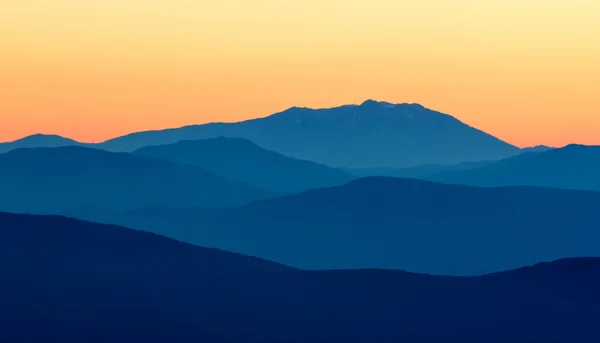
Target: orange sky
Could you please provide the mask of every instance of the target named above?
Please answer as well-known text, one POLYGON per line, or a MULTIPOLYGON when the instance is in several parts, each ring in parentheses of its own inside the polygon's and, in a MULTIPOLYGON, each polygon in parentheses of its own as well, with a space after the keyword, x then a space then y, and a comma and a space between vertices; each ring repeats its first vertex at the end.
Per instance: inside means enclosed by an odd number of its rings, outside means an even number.
POLYGON ((0 141, 12 140, 33 133, 55 133, 84 141, 99 141, 129 132, 216 121, 235 121, 272 114, 291 106, 330 107, 372 98, 392 102, 416 102, 451 115, 519 146, 542 144, 560 146, 571 142, 600 145, 600 1, 594 0, 273 0, 100 0, 1 0, 0 11, 0 141))

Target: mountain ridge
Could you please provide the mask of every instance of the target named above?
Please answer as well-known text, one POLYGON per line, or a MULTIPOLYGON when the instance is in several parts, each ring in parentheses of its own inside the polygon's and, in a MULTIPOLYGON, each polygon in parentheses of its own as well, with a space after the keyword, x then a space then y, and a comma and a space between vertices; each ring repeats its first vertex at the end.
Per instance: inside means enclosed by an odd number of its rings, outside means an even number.
POLYGON ((274 151, 289 157, 311 161, 335 167, 403 167, 421 164, 438 163, 457 163, 465 161, 503 158, 517 153, 520 149, 461 121, 450 115, 428 109, 418 104, 394 104, 370 100, 358 105, 346 105, 324 109, 315 109, 295 107, 264 117, 233 123, 210 123, 163 130, 144 131, 117 137, 94 146, 113 152, 130 152, 146 146, 171 144, 183 140, 195 140, 223 136, 231 138, 245 138, 268 150, 274 151))
POLYGON ((44 341, 61 342, 188 342, 192 341, 221 343, 310 342, 322 343, 335 341, 352 343, 377 342, 504 342, 529 343, 548 341, 591 343, 597 341, 599 336, 595 320, 600 302, 600 258, 585 258, 557 261, 480 277, 466 278, 415 274, 401 271, 361 270, 305 271, 246 256, 189 245, 162 237, 121 227, 84 222, 62 217, 0 214, 0 273, 6 278, 0 284, 1 320, 0 341, 29 343, 44 341))
POLYGON ((458 170, 442 171, 427 178, 433 181, 457 184, 468 184, 478 186, 495 186, 524 185, 571 189, 578 189, 600 191, 600 181, 597 177, 600 173, 600 146, 589 146, 578 144, 571 144, 561 148, 552 149, 540 152, 529 152, 510 158, 493 162, 479 167, 465 170, 458 170))
POLYGON ((85 143, 81 143, 77 141, 54 134, 34 134, 9 142, 4 142, 0 143, 0 154, 8 152, 16 149, 23 148, 50 147, 77 146, 85 145, 85 143))
POLYGON ((194 140, 181 141, 169 145, 151 146, 145 147, 133 152, 134 155, 163 159, 178 163, 194 165, 230 179, 249 183, 270 191, 282 193, 296 192, 314 188, 319 188, 340 185, 348 182, 354 178, 343 171, 309 161, 290 158, 278 153, 264 149, 249 140, 241 138, 234 138, 218 137, 202 140, 194 140))
POLYGON ((132 209, 142 206, 156 204, 207 206, 228 206, 239 205, 271 196, 270 192, 249 184, 230 180, 200 168, 147 157, 136 156, 126 153, 115 153, 87 147, 70 146, 54 148, 22 148, 0 155, 0 185, 4 191, 0 195, 0 210, 16 212, 55 213, 82 206, 96 204, 116 209, 132 209))
POLYGON ((600 249, 590 244, 600 239, 600 219, 595 213, 600 204, 600 192, 520 186, 496 188, 443 184, 421 180, 379 177, 357 179, 345 185, 320 189, 258 201, 236 208, 211 210, 194 208, 156 207, 106 215, 92 211, 85 213, 65 213, 71 216, 151 231, 188 242, 261 257, 304 269, 350 269, 372 267, 388 269, 400 269, 423 273, 451 275, 478 275, 544 260, 574 256, 581 253, 592 256, 600 256, 600 249))

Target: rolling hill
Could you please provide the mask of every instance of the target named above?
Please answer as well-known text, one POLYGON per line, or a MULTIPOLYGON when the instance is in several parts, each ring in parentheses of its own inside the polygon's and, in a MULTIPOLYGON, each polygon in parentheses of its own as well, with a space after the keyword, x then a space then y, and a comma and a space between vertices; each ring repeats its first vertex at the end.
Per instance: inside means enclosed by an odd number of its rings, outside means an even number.
POLYGON ((299 194, 257 202, 240 208, 218 209, 179 208, 158 206, 116 214, 97 213, 93 211, 64 213, 71 216, 116 224, 157 233, 187 242, 252 255, 305 269, 342 269, 375 268, 400 269, 416 272, 450 275, 477 275, 565 257, 600 256, 600 247, 596 244, 600 239, 599 192, 577 191, 530 187, 484 188, 440 184, 417 180, 380 177, 372 177, 353 181, 345 186, 313 190, 299 194))
POLYGON ((194 165, 230 179, 249 183, 274 192, 294 192, 311 189, 341 185, 350 181, 354 178, 341 170, 307 161, 289 158, 278 153, 266 150, 245 139, 219 137, 213 139, 190 141, 181 141, 170 145, 154 146, 145 147, 134 152, 134 155, 158 158, 184 164, 194 165))
POLYGON ((562 148, 549 150, 539 153, 528 153, 467 170, 445 171, 429 176, 430 180, 447 183, 487 186, 526 185, 571 189, 579 189, 600 191, 600 146, 569 145, 562 148))
POLYGON ((114 153, 81 147, 19 149, 0 155, 0 210, 15 212, 42 213, 56 213, 83 206, 95 205, 117 210, 133 209, 144 206, 159 204, 174 206, 190 206, 213 207, 241 205, 252 201, 269 197, 270 192, 248 184, 229 180, 197 167, 122 153, 114 153))
POLYGON ((0 298, 0 342, 115 342, 226 342, 233 343, 292 342, 383 342, 511 342, 515 343, 560 342, 593 343, 600 339, 597 325, 600 303, 600 259, 592 258, 569 259, 473 278, 431 276, 397 271, 371 270, 314 272, 298 270, 255 258, 192 246, 151 234, 118 227, 83 222, 61 217, 0 214, 0 298))
POLYGON ((12 142, 0 143, 0 154, 8 152, 14 150, 22 148, 52 147, 73 146, 79 146, 83 145, 83 144, 73 140, 56 135, 51 135, 38 134, 29 136, 23 138, 12 142))

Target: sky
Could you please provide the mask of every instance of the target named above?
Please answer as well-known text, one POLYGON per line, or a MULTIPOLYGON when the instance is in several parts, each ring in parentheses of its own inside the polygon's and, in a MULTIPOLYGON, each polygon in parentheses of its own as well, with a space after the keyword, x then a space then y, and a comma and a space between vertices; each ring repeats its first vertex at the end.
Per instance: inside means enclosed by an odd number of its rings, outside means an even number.
POLYGON ((88 142, 97 142, 130 132, 220 121, 236 121, 266 116, 293 106, 318 108, 360 103, 367 99, 416 103, 451 115, 517 146, 581 144, 600 144, 600 0, 283 0, 89 0, 1 0, 0 9, 0 141, 9 141, 34 133, 53 133, 88 142))

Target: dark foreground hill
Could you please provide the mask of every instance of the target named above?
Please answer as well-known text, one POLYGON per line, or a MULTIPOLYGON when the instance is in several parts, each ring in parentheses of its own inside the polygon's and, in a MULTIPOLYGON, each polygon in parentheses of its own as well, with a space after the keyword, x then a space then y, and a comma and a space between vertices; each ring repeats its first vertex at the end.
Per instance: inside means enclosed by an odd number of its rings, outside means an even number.
POLYGON ((528 185, 572 189, 584 189, 600 191, 600 146, 571 145, 558 149, 553 149, 538 153, 527 153, 511 158, 487 164, 480 167, 466 170, 448 170, 427 178, 439 182, 485 186, 528 185))
POLYGON ((192 206, 213 207, 245 204, 251 201, 267 198, 270 192, 248 184, 229 180, 197 167, 122 153, 114 153, 82 147, 62 147, 54 148, 19 149, 0 155, 0 211, 38 213, 63 211, 80 206, 95 205, 116 209, 130 209, 157 204, 176 206, 192 206))
POLYGON ((371 270, 310 272, 293 269, 255 258, 192 246, 147 233, 58 217, 16 215, 0 213, 0 304, 0 342, 114 342, 242 342, 246 343, 281 342, 457 342, 510 342, 514 343, 561 342, 593 343, 600 339, 597 324, 600 316, 600 260, 592 258, 569 259, 475 278, 429 276, 398 271, 371 270))
POLYGON ((262 201, 240 208, 209 210, 190 208, 153 207, 116 215, 85 213, 69 213, 69 215, 151 231, 191 243, 257 256, 301 268, 324 269, 387 268, 437 274, 462 275, 477 275, 565 257, 586 256, 600 256, 600 215, 600 193, 530 187, 485 188, 440 184, 417 180, 379 177, 355 180, 345 186, 313 190, 300 194, 262 201))
POLYGON ((150 146, 137 150, 133 154, 143 156, 158 158, 184 164, 194 165, 230 179, 249 183, 274 192, 293 192, 311 189, 341 185, 350 181, 354 178, 341 170, 312 162, 290 158, 275 152, 266 150, 245 139, 219 137, 219 138, 191 141, 181 141, 170 145, 150 146))
POLYGON ((287 156, 337 167, 341 166, 357 168, 388 167, 396 168, 424 164, 448 164, 469 161, 491 160, 503 158, 519 153, 519 149, 488 134, 467 125, 449 115, 430 110, 418 104, 394 104, 369 100, 360 105, 350 105, 327 109, 292 108, 267 117, 236 123, 215 123, 158 131, 140 132, 113 139, 97 146, 110 151, 133 151, 145 146, 171 144, 183 140, 193 140, 220 137, 245 138, 266 149, 278 152, 287 156))

